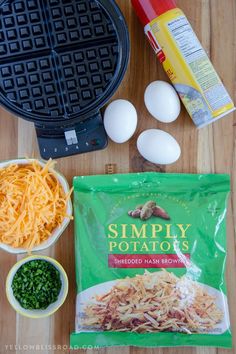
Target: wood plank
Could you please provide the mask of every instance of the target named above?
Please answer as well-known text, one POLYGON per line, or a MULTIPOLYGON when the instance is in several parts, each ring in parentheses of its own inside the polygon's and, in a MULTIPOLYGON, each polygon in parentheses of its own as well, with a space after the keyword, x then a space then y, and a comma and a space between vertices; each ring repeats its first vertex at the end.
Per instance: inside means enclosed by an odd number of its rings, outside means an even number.
MULTIPOLYGON (((15 354, 15 349, 7 346, 15 345, 16 321, 16 314, 9 304, 6 297, 5 288, 5 284, 7 275, 11 267, 15 264, 16 260, 16 256, 12 255, 0 250, 0 318, 0 353, 5 353, 11 348, 11 353, 15 354), (9 332, 9 328, 11 329, 9 332)), ((14 158, 17 154, 18 129, 17 122, 11 115, 1 108, 0 109, 0 160, 4 160, 14 158)))

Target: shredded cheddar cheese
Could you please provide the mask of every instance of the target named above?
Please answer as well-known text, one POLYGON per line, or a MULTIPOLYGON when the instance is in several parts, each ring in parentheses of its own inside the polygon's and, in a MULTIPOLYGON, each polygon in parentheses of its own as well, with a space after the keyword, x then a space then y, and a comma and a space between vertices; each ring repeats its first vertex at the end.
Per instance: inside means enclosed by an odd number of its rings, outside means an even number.
POLYGON ((50 159, 43 168, 37 161, 24 165, 12 164, 4 168, 0 168, 0 242, 16 248, 27 248, 29 251, 49 238, 52 233, 63 221, 67 214, 67 203, 71 193, 66 195, 60 183, 53 172, 54 162, 50 159))

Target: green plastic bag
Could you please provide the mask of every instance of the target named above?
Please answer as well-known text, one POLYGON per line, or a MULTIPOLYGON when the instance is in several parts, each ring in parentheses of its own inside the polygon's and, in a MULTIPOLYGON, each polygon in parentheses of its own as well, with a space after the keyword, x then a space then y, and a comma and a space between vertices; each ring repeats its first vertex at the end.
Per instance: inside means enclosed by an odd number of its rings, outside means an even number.
POLYGON ((71 348, 118 346, 142 346, 146 347, 193 346, 232 347, 225 279, 226 245, 226 226, 225 221, 230 183, 228 175, 199 175, 177 174, 140 173, 136 174, 75 177, 74 182, 75 235, 76 276, 78 293, 76 303, 76 330, 71 335, 71 348))

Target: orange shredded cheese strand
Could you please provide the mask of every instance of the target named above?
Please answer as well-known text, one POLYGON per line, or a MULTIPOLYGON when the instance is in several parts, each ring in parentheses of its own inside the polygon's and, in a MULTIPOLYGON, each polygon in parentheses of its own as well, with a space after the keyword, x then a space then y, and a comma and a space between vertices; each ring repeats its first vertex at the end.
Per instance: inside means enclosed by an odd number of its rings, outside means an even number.
POLYGON ((13 164, 0 169, 0 242, 4 243, 15 248, 25 248, 31 250, 49 238, 53 231, 63 222, 64 218, 68 216, 66 212, 68 199, 70 198, 71 191, 67 196, 55 175, 52 171, 55 163, 50 159, 43 168, 37 161, 24 165, 13 164))

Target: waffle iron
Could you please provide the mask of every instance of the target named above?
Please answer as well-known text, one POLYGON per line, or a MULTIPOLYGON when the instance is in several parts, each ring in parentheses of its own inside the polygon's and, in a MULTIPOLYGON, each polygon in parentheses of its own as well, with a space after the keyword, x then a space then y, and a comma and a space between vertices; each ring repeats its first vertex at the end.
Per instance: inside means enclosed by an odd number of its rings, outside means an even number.
POLYGON ((0 104, 16 115, 30 121, 35 124, 41 156, 46 159, 60 157, 102 149, 107 146, 107 137, 105 133, 100 110, 117 89, 125 73, 129 57, 129 38, 126 23, 119 8, 113 0, 0 0, 0 104))

